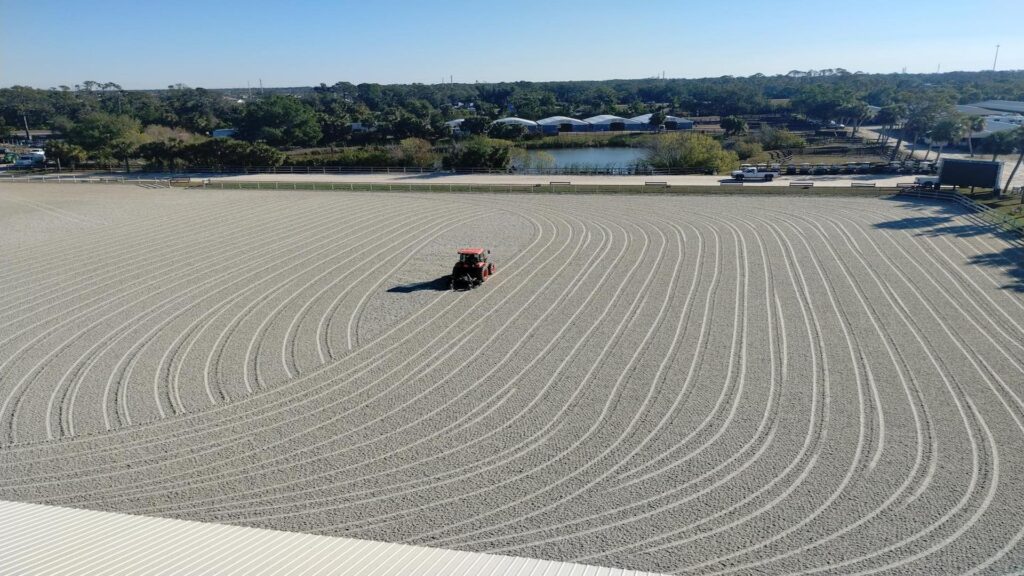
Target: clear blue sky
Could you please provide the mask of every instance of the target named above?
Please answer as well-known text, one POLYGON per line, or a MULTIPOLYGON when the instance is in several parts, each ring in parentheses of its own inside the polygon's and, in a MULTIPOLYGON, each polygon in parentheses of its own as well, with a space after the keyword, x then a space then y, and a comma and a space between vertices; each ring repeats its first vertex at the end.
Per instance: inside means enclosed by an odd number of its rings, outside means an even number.
POLYGON ((23 85, 45 88, 91 81, 118 83, 127 88, 162 88, 175 83, 213 88, 255 86, 295 86, 337 82, 434 83, 453 75, 456 81, 570 80, 649 77, 665 72, 669 78, 784 73, 793 69, 843 68, 868 72, 923 72, 991 69, 996 43, 1001 45, 998 69, 1024 69, 1024 0, 863 0, 848 3, 829 0, 646 1, 564 0, 473 1, 183 0, 0 0, 0 86, 23 85))

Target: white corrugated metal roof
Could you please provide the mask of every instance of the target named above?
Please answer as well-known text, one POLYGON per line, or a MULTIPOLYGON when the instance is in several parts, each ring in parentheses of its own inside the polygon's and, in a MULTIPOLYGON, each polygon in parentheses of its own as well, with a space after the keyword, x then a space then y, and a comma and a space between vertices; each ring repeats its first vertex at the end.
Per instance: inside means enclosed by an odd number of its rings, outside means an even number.
MULTIPOLYGON (((693 121, 689 119, 670 115, 665 115, 665 122, 689 123, 693 123, 693 121)), ((649 123, 652 116, 652 113, 645 114, 630 119, 635 122, 645 123, 649 123)))
POLYGON ((554 116, 546 118, 537 121, 537 124, 542 125, 557 125, 561 124, 584 125, 588 123, 581 120, 563 116, 554 116))
POLYGON ((410 576, 488 575, 497 576, 566 576, 582 574, 589 576, 644 576, 650 573, 524 558, 254 528, 0 501, 0 573, 23 574, 205 574, 232 575, 285 574, 320 575, 324 574, 410 576))
POLYGON ((625 118, 612 115, 605 114, 591 117, 584 119, 585 122, 592 124, 608 124, 618 122, 630 123, 631 121, 625 118))
POLYGON ((537 126, 537 122, 534 121, 516 117, 506 117, 494 121, 493 123, 502 124, 515 124, 525 126, 537 126))

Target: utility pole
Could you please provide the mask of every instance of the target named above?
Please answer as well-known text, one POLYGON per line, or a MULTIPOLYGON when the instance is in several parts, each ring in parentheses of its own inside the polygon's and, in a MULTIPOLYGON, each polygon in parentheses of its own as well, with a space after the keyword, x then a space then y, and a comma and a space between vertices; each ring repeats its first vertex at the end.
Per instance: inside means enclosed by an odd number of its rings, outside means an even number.
POLYGON ((23 113, 23 120, 26 140, 30 142, 31 144, 31 137, 27 120, 27 115, 23 113))
POLYGON ((995 55, 993 63, 992 72, 996 71, 996 66, 998 58, 1000 46, 1001 45, 997 44, 996 47, 995 55))

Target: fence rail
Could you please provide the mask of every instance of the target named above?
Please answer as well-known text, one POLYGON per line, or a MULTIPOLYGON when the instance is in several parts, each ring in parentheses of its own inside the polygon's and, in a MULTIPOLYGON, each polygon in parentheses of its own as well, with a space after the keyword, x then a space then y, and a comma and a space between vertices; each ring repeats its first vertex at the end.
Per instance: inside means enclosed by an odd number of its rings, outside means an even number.
POLYGON ((898 191, 898 195, 902 195, 933 199, 940 199, 956 203, 966 208, 983 224, 995 227, 1000 230, 1016 233, 1018 235, 1024 235, 1024 223, 1014 216, 979 203, 959 193, 955 187, 944 188, 918 187, 902 188, 898 191))
MULTIPOLYGON (((71 175, 65 176, 9 178, 8 182, 47 184, 121 184, 149 188, 199 188, 223 190, 298 190, 376 192, 449 192, 453 193, 476 192, 507 193, 600 194, 727 194, 736 193, 766 195, 789 195, 802 193, 785 186, 746 186, 741 182, 721 181, 720 186, 688 185, 675 185, 664 182, 647 182, 640 184, 574 184, 570 181, 551 181, 545 184, 499 184, 404 182, 333 182, 311 181, 244 181, 212 179, 203 177, 128 178, 121 176, 100 177, 71 175)), ((884 196, 899 192, 895 188, 860 188, 852 186, 819 186, 812 194, 884 196)), ((801 189, 811 189, 801 182, 801 189)))

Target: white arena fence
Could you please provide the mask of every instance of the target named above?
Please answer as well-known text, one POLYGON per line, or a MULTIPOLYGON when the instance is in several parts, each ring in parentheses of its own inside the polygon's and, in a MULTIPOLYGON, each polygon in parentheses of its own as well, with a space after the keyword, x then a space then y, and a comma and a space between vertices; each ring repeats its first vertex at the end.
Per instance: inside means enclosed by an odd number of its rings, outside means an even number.
MULTIPOLYGON (((146 188, 203 188, 229 190, 299 190, 393 192, 446 192, 537 193, 581 194, 694 193, 695 186, 673 186, 663 182, 649 182, 642 184, 580 185, 565 181, 542 184, 480 184, 396 183, 254 181, 230 181, 182 176, 155 178, 131 178, 123 176, 58 175, 0 176, 0 182, 50 184, 126 184, 146 188)), ((846 187, 831 186, 827 187, 800 186, 757 187, 755 194, 791 195, 798 194, 826 195, 831 194, 875 196, 906 196, 944 200, 957 203, 969 210, 982 222, 1002 230, 1024 234, 1024 227, 1012 216, 980 204, 958 193, 956 188, 952 186, 937 189, 909 184, 898 184, 896 188, 869 187, 855 182, 846 187)), ((700 194, 731 194, 752 189, 741 184, 724 183, 719 187, 701 187, 700 194)), ((1022 193, 1015 189, 1010 193, 1022 193)))

